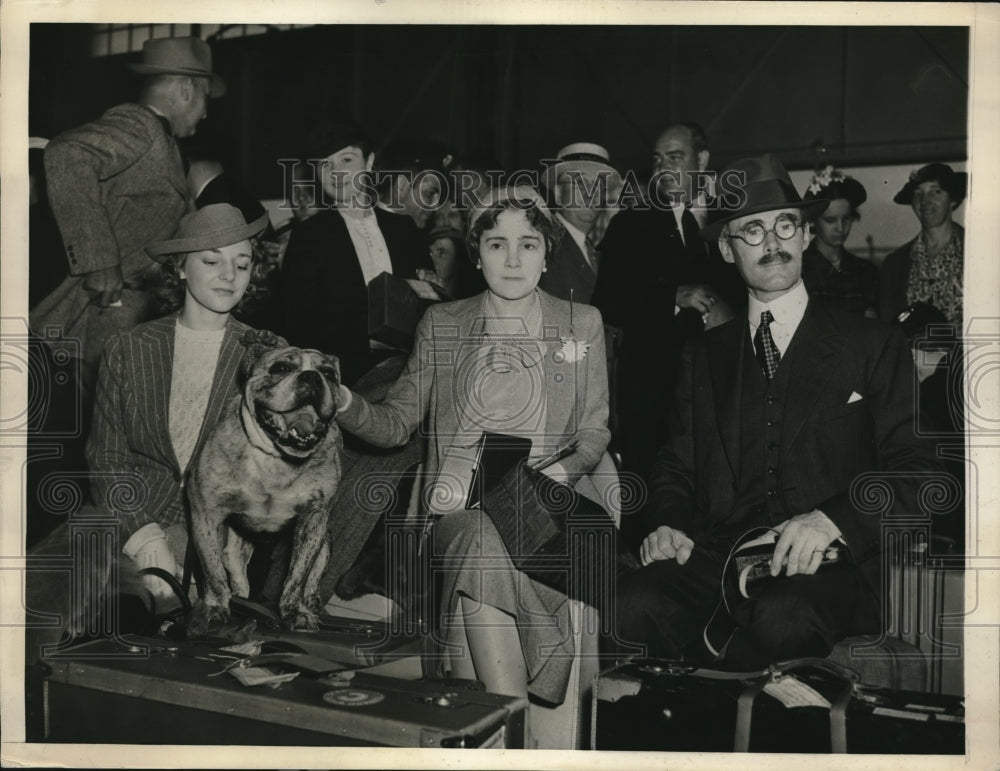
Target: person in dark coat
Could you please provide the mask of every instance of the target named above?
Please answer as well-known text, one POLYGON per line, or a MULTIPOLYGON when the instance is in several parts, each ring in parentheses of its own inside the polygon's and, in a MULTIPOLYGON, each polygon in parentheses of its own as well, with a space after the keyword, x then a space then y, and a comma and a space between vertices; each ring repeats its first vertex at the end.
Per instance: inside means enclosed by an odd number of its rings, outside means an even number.
POLYGON ((294 346, 317 349, 339 357, 344 381, 349 384, 396 351, 368 338, 368 284, 384 271, 403 278, 416 278, 417 267, 431 267, 423 239, 410 217, 379 209, 370 173, 374 160, 365 131, 353 122, 323 124, 312 133, 309 155, 322 184, 323 209, 293 229, 275 285, 274 326, 294 346))
POLYGON ((915 517, 920 510, 917 493, 922 477, 941 472, 930 445, 914 435, 913 366, 903 335, 892 327, 812 301, 801 280, 802 222, 826 202, 802 202, 780 160, 768 155, 737 162, 731 169, 745 175, 745 201, 725 210, 702 231, 708 239, 717 238, 724 258, 737 266, 748 288, 748 311, 688 343, 683 354, 668 439, 655 463, 646 518, 649 532, 639 552, 644 566, 619 584, 619 629, 624 639, 645 644, 651 656, 716 662, 738 671, 760 670, 779 660, 828 654, 840 638, 880 630, 882 527, 894 517, 915 517), (732 611, 729 640, 702 637, 718 601, 723 565, 737 539, 756 528, 775 537, 769 580, 732 611), (891 487, 889 502, 872 507, 870 491, 891 487), (836 564, 819 567, 832 546, 844 557, 836 564))
MULTIPOLYGON (((618 420, 611 445, 620 453, 624 470, 646 480, 666 431, 667 403, 676 376, 681 346, 686 337, 701 333, 709 323, 718 323, 731 313, 725 278, 728 268, 698 235, 707 213, 705 196, 697 190, 697 175, 706 170, 710 152, 704 131, 695 124, 676 124, 667 128, 654 143, 654 170, 649 206, 621 211, 613 217, 599 246, 600 267, 591 302, 601 311, 605 323, 621 331, 612 408, 618 420)), ((631 519, 622 524, 628 538, 631 519)), ((731 299, 742 303, 741 295, 731 299)))
POLYGON ((543 181, 549 196, 557 205, 556 215, 568 233, 550 259, 540 283, 541 288, 561 299, 590 304, 599 271, 599 255, 597 246, 596 227, 602 211, 607 209, 621 183, 620 174, 610 165, 608 152, 599 145, 588 143, 575 143, 562 148, 557 155, 557 161, 545 170, 543 181))
POLYGON ((816 216, 812 224, 814 237, 803 253, 802 278, 811 297, 838 308, 873 318, 877 317, 878 270, 872 263, 849 252, 844 247, 853 225, 860 217, 858 209, 867 198, 866 190, 859 182, 828 165, 824 170, 814 176, 804 196, 804 200, 823 199, 830 201, 827 207, 816 216))

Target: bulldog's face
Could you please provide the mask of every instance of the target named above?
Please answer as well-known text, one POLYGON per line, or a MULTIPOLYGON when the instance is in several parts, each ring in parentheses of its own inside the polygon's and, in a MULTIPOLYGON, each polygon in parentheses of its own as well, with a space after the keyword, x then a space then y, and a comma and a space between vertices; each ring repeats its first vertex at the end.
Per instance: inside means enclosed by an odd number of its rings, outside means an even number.
POLYGON ((246 386, 246 398, 258 424, 280 451, 288 456, 302 458, 309 456, 327 434, 340 402, 338 358, 317 351, 288 347, 267 350, 253 363, 246 386))

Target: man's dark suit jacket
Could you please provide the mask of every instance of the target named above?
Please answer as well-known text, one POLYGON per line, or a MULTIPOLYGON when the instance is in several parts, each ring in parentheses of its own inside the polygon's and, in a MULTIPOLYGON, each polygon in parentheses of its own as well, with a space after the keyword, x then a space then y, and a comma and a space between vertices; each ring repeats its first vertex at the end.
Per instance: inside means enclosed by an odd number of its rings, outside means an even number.
POLYGON ((597 275, 590 265, 574 239, 567 233, 562 239, 558 247, 546 260, 546 269, 538 283, 541 288, 559 299, 569 301, 571 292, 573 301, 590 305, 597 279, 597 275))
MULTIPOLYGON (((634 405, 635 410, 650 410, 649 399, 671 389, 681 340, 702 325, 697 313, 688 310, 674 316, 675 297, 678 286, 689 284, 711 284, 724 294, 726 269, 700 238, 685 244, 672 211, 655 209, 627 210, 613 217, 600 246, 600 270, 591 303, 601 311, 605 322, 623 329, 619 376, 622 403, 634 405)), ((744 289, 735 301, 742 302, 744 289)))
MULTIPOLYGON (((289 241, 275 292, 275 328, 293 345, 320 350, 340 357, 344 383, 351 383, 372 365, 368 332, 368 292, 359 260, 343 218, 334 208, 318 213, 295 228, 289 241)), ((425 250, 419 231, 409 217, 392 213, 376 208, 374 212, 389 251, 394 275, 414 279, 425 250)))
MULTIPOLYGON (((942 473, 930 445, 914 436, 914 372, 909 348, 898 329, 810 301, 780 366, 792 365, 779 443, 779 489, 787 512, 804 513, 819 509, 838 526, 855 562, 861 564, 876 593, 880 591, 878 568, 882 523, 890 518, 920 516, 916 493, 921 484, 942 473), (877 511, 882 483, 891 489, 892 504, 885 513, 877 511), (878 472, 872 480, 877 487, 852 489, 867 472, 878 472)), ((733 514, 741 470, 742 422, 740 415, 744 356, 754 356, 745 313, 685 345, 668 438, 654 465, 646 521, 647 533, 663 524, 683 531, 697 543, 710 542, 733 514)))

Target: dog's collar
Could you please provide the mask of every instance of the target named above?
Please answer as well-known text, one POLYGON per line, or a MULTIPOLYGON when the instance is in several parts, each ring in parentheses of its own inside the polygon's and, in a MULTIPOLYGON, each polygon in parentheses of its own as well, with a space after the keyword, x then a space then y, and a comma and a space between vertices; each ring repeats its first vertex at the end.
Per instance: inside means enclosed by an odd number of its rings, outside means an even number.
POLYGON ((282 457, 281 453, 275 448, 273 443, 257 422, 244 396, 241 405, 241 412, 240 414, 244 429, 252 445, 269 455, 276 457, 282 457))

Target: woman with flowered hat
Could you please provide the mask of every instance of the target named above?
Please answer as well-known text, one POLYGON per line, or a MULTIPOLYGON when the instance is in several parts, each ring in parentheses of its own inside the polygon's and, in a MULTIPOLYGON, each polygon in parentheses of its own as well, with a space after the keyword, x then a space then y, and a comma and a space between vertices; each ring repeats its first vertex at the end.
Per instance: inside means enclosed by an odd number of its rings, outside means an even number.
POLYGON ((480 510, 466 510, 463 478, 446 473, 478 441, 484 431, 531 438, 530 463, 570 444, 576 449, 542 472, 601 504, 614 475, 595 472, 600 463, 606 463, 608 398, 603 326, 599 312, 590 306, 559 300, 537 288, 548 257, 562 235, 562 228, 533 188, 497 189, 470 216, 467 243, 488 288, 472 298, 431 306, 418 326, 415 345, 405 370, 381 403, 372 404, 351 392, 338 420, 342 428, 377 446, 400 446, 426 421, 430 440, 425 468, 440 507, 450 510, 434 522, 430 540, 432 559, 444 560, 452 568, 438 572, 436 596, 445 645, 437 671, 483 681, 489 691, 525 696, 530 693, 553 705, 564 701, 575 649, 567 595, 517 570, 493 521, 480 510))
POLYGON ((803 253, 802 278, 811 297, 822 301, 829 305, 874 318, 876 314, 878 283, 878 271, 872 263, 849 252, 844 247, 854 223, 860 218, 859 207, 868 198, 865 189, 858 181, 832 166, 828 166, 814 175, 804 196, 805 200, 815 199, 829 200, 829 205, 812 220, 812 229, 814 238, 803 253))
POLYGON ((879 299, 879 318, 891 323, 905 307, 917 302, 929 303, 941 311, 949 323, 961 326, 963 301, 964 228, 953 220, 953 213, 965 199, 967 186, 967 173, 955 171, 946 164, 932 163, 912 172, 908 181, 892 200, 898 204, 911 206, 922 227, 917 237, 886 257, 881 268, 879 299))

